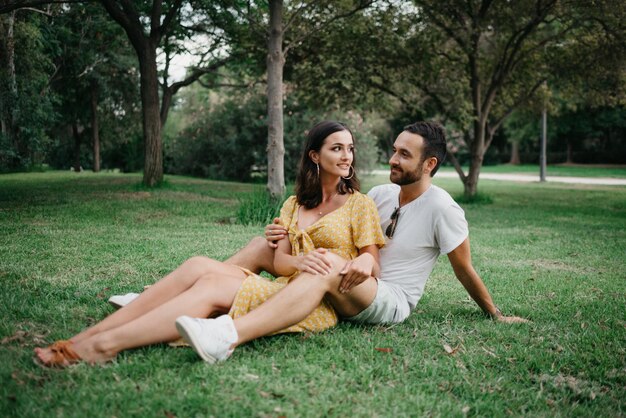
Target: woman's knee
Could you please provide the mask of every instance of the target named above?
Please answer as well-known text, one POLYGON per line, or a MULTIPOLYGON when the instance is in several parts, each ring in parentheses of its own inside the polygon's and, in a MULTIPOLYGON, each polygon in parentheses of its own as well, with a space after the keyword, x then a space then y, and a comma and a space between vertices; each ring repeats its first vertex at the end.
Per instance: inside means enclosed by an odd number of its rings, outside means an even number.
POLYGON ((260 236, 255 236, 250 240, 249 245, 253 247, 254 248, 261 248, 263 249, 268 246, 267 244, 267 240, 264 238, 260 236))
POLYGON ((331 263, 331 271, 330 275, 338 275, 343 269, 348 261, 342 257, 336 254, 331 252, 327 252, 326 255, 327 260, 331 263))
POLYGON ((218 267, 221 263, 208 257, 204 256, 195 256, 190 258, 185 262, 189 267, 193 269, 196 275, 202 275, 214 272, 218 267))
POLYGON ((342 271, 348 261, 332 252, 327 252, 325 255, 327 260, 331 263, 331 268, 329 273, 325 275, 317 274, 303 273, 299 276, 304 280, 310 281, 310 285, 316 287, 321 287, 328 292, 329 292, 337 288, 341 278, 340 272, 342 271))

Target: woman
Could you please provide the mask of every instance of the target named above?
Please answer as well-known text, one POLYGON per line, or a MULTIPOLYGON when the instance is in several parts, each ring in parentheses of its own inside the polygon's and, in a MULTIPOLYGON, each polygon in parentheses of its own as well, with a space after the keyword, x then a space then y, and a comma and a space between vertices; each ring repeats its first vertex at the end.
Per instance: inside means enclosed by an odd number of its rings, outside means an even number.
MULTIPOLYGON (((281 221, 290 228, 290 237, 274 253, 274 271, 283 276, 273 282, 263 279, 242 268, 202 257, 194 257, 142 293, 137 299, 94 326, 78 334, 69 340, 57 342, 48 347, 35 349, 36 359, 46 366, 65 366, 80 361, 94 363, 112 360, 121 350, 179 339, 175 324, 176 318, 183 315, 204 318, 226 313, 233 317, 244 315, 287 284, 299 272, 325 274, 330 270, 320 248, 326 248, 348 259, 352 259, 365 252, 372 254, 378 263, 378 248, 384 244, 375 205, 369 198, 359 192, 359 184, 354 172, 354 139, 349 129, 341 123, 325 121, 318 124, 309 131, 296 182, 296 195, 287 199, 281 211, 281 221)), ((331 306, 323 301, 315 311, 300 323, 279 332, 319 331, 337 324, 337 316, 331 306)))

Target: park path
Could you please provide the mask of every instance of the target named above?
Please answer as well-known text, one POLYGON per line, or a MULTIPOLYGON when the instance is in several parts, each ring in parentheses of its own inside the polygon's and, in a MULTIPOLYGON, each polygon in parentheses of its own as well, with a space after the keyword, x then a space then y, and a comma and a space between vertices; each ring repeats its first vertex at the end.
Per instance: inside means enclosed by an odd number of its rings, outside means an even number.
MULTIPOLYGON (((546 181, 551 182, 575 184, 604 185, 626 186, 626 179, 603 177, 578 177, 556 176, 546 176, 546 181)), ((522 182, 539 182, 539 175, 497 173, 480 173, 480 179, 522 182)), ((444 178, 458 178, 458 173, 446 171, 437 173, 435 177, 444 178)), ((389 175, 389 170, 374 170, 372 174, 383 175, 389 175)))

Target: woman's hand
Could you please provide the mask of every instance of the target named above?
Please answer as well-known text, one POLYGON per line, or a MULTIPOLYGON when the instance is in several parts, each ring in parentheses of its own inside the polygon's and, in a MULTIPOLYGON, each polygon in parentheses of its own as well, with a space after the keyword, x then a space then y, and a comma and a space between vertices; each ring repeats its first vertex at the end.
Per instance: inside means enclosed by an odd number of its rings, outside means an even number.
POLYGON ((272 248, 276 249, 278 246, 277 242, 288 236, 288 229, 281 224, 280 218, 274 218, 273 223, 266 226, 265 229, 265 236, 269 246, 272 248))
POLYGON ((301 272, 305 272, 313 274, 318 274, 325 275, 331 272, 332 265, 325 255, 327 250, 323 248, 318 248, 304 255, 298 256, 296 258, 296 268, 301 272))

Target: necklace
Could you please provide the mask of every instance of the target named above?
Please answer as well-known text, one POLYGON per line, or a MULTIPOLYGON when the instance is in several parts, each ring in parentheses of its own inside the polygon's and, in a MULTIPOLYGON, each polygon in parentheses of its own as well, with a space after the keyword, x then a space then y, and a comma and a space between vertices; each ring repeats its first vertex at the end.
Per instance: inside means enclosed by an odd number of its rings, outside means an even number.
MULTIPOLYGON (((318 208, 323 205, 324 203, 329 202, 339 193, 337 192, 335 192, 330 198, 325 201, 322 201, 318 206, 318 208)), ((319 216, 323 215, 323 211, 321 210, 319 210, 318 213, 319 216)))

